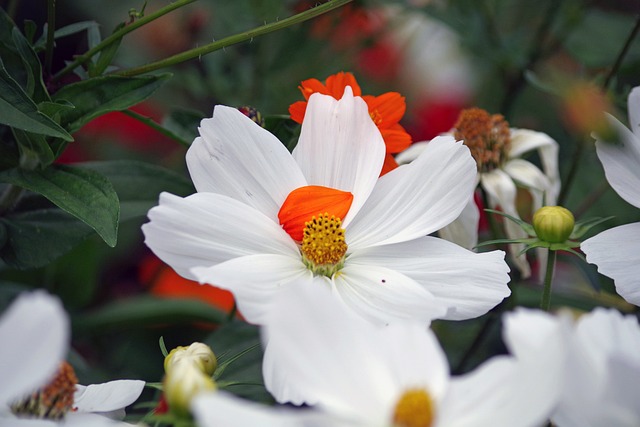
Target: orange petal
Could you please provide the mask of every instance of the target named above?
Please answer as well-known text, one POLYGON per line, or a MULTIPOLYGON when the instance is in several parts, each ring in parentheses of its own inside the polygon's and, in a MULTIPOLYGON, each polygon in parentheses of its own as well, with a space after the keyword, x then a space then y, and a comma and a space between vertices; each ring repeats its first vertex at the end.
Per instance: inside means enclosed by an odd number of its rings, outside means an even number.
POLYGON ((354 96, 361 96, 361 89, 352 73, 346 72, 340 72, 330 76, 326 80, 326 86, 328 90, 328 93, 336 99, 341 99, 344 93, 345 86, 351 86, 354 96))
POLYGON ((411 137, 401 125, 397 124, 387 129, 380 129, 383 138, 386 146, 386 153, 398 153, 407 149, 410 145, 412 141, 411 137))
POLYGON ((289 113, 292 120, 296 122, 301 124, 303 120, 306 111, 307 103, 306 101, 298 101, 290 105, 289 109, 289 113))
POLYGON ((367 104, 370 112, 377 110, 377 114, 383 121, 378 125, 382 129, 398 123, 402 118, 406 110, 405 98, 396 92, 388 92, 379 96, 364 96, 363 98, 367 104))
POLYGON ((293 190, 287 197, 279 211, 278 215, 279 221, 283 228, 295 241, 299 242, 302 240, 305 223, 318 214, 327 213, 343 220, 350 208, 353 200, 353 194, 351 193, 327 187, 319 186, 305 186, 293 190))
POLYGON ((299 89, 307 101, 313 93, 319 93, 323 94, 330 95, 330 94, 325 85, 317 79, 313 78, 302 81, 299 89))
POLYGON ((389 154, 386 154, 380 176, 382 176, 394 169, 398 167, 398 165, 393 156, 389 154))

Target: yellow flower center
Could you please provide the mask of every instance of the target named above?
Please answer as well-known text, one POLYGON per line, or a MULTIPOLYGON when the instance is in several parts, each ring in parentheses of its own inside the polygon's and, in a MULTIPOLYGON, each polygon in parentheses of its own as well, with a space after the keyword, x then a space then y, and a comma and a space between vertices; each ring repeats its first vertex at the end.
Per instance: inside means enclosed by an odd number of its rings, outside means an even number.
POLYGON ((374 110, 369 112, 370 116, 375 124, 378 126, 382 123, 382 116, 378 110, 376 109, 374 110))
POLYGON ((311 220, 305 223, 301 247, 304 263, 314 274, 323 275, 330 277, 342 268, 347 248, 344 235, 344 229, 341 228, 342 223, 340 218, 324 213, 317 216, 313 216, 311 220))
POLYGON ((472 155, 476 161, 479 172, 488 172, 502 166, 507 158, 511 143, 509 125, 502 115, 497 114, 491 115, 487 112, 479 108, 470 108, 462 111, 454 127, 454 135, 457 140, 463 140, 465 145, 469 147, 472 155))
POLYGON ((16 415, 23 415, 32 417, 56 420, 62 419, 73 407, 77 378, 73 369, 67 362, 62 362, 55 376, 47 385, 12 405, 11 410, 16 415))
POLYGON ((430 427, 433 423, 435 414, 433 402, 428 392, 424 389, 416 388, 405 391, 396 404, 393 419, 393 425, 397 427, 430 427))

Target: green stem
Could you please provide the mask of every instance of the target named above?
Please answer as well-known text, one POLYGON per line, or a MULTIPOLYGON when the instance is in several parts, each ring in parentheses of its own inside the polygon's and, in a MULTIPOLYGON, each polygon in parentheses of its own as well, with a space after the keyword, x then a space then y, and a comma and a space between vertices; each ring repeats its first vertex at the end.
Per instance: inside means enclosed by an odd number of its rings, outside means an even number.
POLYGON ((635 24, 616 60, 605 81, 603 84, 604 89, 608 89, 613 79, 621 65, 630 47, 632 42, 640 30, 640 15, 638 15, 635 24))
POLYGON ((141 66, 117 72, 114 74, 125 76, 134 76, 146 73, 178 64, 224 48, 239 43, 250 40, 256 37, 276 31, 308 20, 337 8, 354 0, 330 0, 330 1, 301 13, 292 16, 283 20, 261 26, 245 32, 233 35, 198 48, 195 48, 158 61, 141 66))
POLYGON ((56 0, 48 0, 48 10, 47 31, 47 35, 45 57, 45 69, 48 74, 51 74, 52 65, 54 42, 54 38, 56 14, 56 0))
MULTIPOLYGON (((498 240, 504 237, 503 236, 496 220, 495 214, 487 212, 487 217, 492 236, 492 240, 498 240)), ((488 209, 490 205, 489 202, 487 192, 480 186, 480 192, 481 190, 483 204, 485 209, 488 209)))
POLYGON ((581 160, 584 150, 585 145, 586 145, 582 139, 580 139, 576 148, 569 171, 562 187, 557 201, 557 205, 563 206, 566 201, 567 196, 570 189, 577 174, 578 167, 581 162, 581 160))
POLYGON ((180 144, 186 147, 190 147, 190 143, 174 133, 167 129, 163 127, 150 118, 130 110, 121 110, 122 113, 131 117, 141 122, 162 134, 176 141, 180 144))
POLYGON ((77 67, 87 62, 95 55, 130 32, 135 30, 140 27, 147 24, 172 11, 196 1, 197 0, 177 0, 153 13, 143 17, 130 24, 125 26, 103 40, 95 46, 83 54, 77 57, 68 65, 53 76, 53 81, 57 81, 63 76, 74 70, 77 67))
POLYGON ((551 292, 551 285, 554 272, 556 259, 557 255, 557 251, 549 249, 545 276, 543 293, 540 308, 548 312, 550 308, 551 292))

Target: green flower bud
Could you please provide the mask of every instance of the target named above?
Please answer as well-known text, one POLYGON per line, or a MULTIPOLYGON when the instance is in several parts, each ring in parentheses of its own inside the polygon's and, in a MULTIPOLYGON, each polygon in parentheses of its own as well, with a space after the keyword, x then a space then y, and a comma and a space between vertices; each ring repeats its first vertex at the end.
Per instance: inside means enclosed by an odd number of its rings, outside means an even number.
POLYGON ((541 240, 550 243, 563 243, 568 239, 574 229, 575 221, 573 214, 565 208, 560 206, 545 206, 536 211, 533 217, 533 226, 537 236, 541 240))
POLYGON ((164 361, 164 368, 166 373, 168 374, 172 368, 172 366, 183 361, 189 362, 190 364, 194 365, 204 373, 210 376, 212 375, 217 367, 217 359, 210 347, 203 343, 195 342, 188 347, 180 346, 173 349, 166 357, 164 361))
POLYGON ((163 383, 164 396, 171 411, 177 415, 183 417, 188 417, 190 413, 190 403, 195 396, 203 392, 212 391, 216 390, 217 386, 210 376, 204 373, 197 364, 192 363, 188 359, 173 363, 165 376, 163 383))

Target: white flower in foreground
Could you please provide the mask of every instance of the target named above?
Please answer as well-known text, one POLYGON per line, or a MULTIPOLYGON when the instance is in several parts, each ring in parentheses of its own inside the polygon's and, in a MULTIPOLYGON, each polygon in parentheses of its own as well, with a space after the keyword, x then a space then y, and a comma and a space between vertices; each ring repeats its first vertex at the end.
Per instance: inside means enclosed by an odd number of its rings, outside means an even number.
MULTIPOLYGON (((640 222, 620 226, 607 230, 583 242, 580 247, 586 255, 587 261, 597 265, 599 272, 613 279, 618 293, 630 303, 640 306, 640 222)), ((609 121, 621 140, 616 144, 596 138, 596 148, 598 157, 603 165, 608 182, 623 199, 635 207, 640 208, 640 86, 631 91, 628 101, 629 120, 631 131, 616 119, 608 114, 609 121)))
POLYGON ((140 394, 144 385, 144 381, 122 380, 86 386, 75 385, 75 376, 70 366, 60 367, 69 348, 69 320, 59 301, 43 292, 21 294, 0 319, 0 376, 2 383, 0 390, 0 425, 23 426, 53 426, 57 425, 74 426, 129 425, 112 420, 103 415, 114 417, 124 415, 123 408, 134 402, 140 394), (30 409, 29 415, 21 414, 17 416, 12 413, 18 402, 24 402, 34 392, 39 399, 30 409), (34 411, 61 419, 57 420, 34 418, 34 411), (51 406, 46 406, 47 400, 59 398, 58 402, 53 401, 51 406))
MULTIPOLYGON (((468 145, 477 164, 479 184, 487 194, 490 208, 500 207, 507 214, 520 219, 516 206, 517 185, 526 188, 532 196, 532 214, 544 205, 555 205, 560 189, 560 183, 558 165, 558 143, 546 134, 526 129, 511 128, 501 115, 490 115, 485 111, 474 107, 462 112, 452 132, 456 139, 462 139, 468 145), (532 150, 538 150, 543 170, 521 157, 532 150)), ((470 249, 477 246, 479 213, 472 196, 460 217, 440 231, 440 236, 470 249)), ((429 142, 420 142, 414 144, 404 152, 399 154, 396 159, 399 164, 411 162, 428 146, 429 142)), ((515 256, 525 247, 521 244, 514 244, 512 250, 513 260, 524 277, 530 277, 531 271, 525 255, 515 256)), ((508 238, 521 238, 527 236, 515 222, 504 220, 505 230, 508 238)))
POLYGON ((530 331, 528 319, 507 319, 504 337, 509 350, 515 350, 513 356, 496 356, 471 373, 458 377, 450 377, 446 357, 432 331, 415 322, 397 323, 380 328, 356 316, 344 304, 335 304, 328 288, 297 286, 283 291, 277 298, 289 299, 291 311, 272 312, 267 327, 263 329, 266 348, 263 370, 265 383, 278 402, 307 403, 313 406, 312 410, 305 409, 298 411, 268 408, 220 395, 208 395, 194 406, 195 415, 203 427, 213 426, 215 421, 232 418, 240 425, 263 425, 263 419, 276 426, 281 418, 291 426, 326 425, 420 427, 461 426, 537 426, 547 419, 557 401, 560 389, 558 381, 564 358, 560 325, 550 320, 530 331), (314 424, 309 420, 320 413, 332 418, 321 424, 314 424))
POLYGON ((185 198, 163 193, 159 205, 149 212, 150 222, 143 226, 146 244, 164 261, 185 277, 233 291, 241 311, 250 322, 261 324, 275 294, 294 282, 299 285, 315 283, 332 288, 337 299, 345 300, 350 307, 371 320, 384 323, 400 318, 416 318, 427 322, 433 318, 464 319, 482 315, 509 294, 507 268, 501 250, 477 255, 441 239, 424 237, 446 225, 458 216, 475 185, 475 166, 467 148, 450 137, 435 139, 417 160, 378 179, 385 154, 384 141, 370 117, 365 102, 347 87, 341 100, 319 94, 311 95, 298 144, 292 154, 271 134, 234 109, 216 105, 213 118, 201 121, 200 134, 187 153, 188 168, 198 193, 185 198))

